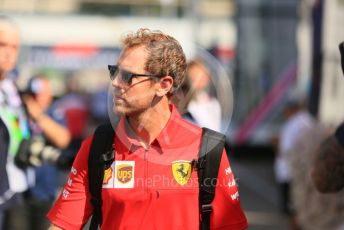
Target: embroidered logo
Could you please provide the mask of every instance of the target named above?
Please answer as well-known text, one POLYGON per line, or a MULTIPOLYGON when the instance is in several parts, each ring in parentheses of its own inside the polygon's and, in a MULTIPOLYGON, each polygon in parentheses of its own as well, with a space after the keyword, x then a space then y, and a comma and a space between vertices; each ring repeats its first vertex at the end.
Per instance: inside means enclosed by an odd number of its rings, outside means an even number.
POLYGON ((129 182, 132 178, 133 168, 131 165, 123 164, 124 165, 119 165, 117 168, 117 180, 122 183, 125 184, 129 182))
POLYGON ((104 184, 108 184, 110 180, 112 177, 112 175, 113 171, 111 167, 110 167, 104 171, 103 185, 104 184))
POLYGON ((135 165, 135 161, 115 161, 114 188, 133 188, 134 186, 135 165))
POLYGON ((174 179, 176 180, 179 185, 184 186, 188 181, 191 175, 192 168, 191 163, 190 161, 183 160, 180 160, 172 162, 172 171, 174 179))

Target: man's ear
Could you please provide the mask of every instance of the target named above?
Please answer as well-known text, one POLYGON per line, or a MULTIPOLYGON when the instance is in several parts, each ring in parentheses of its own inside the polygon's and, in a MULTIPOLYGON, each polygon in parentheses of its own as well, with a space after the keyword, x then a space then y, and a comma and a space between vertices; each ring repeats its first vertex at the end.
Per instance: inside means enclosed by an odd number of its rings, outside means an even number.
POLYGON ((162 78, 161 78, 159 82, 157 84, 157 90, 156 92, 157 96, 161 97, 167 94, 171 89, 173 85, 173 78, 170 76, 166 76, 162 78))

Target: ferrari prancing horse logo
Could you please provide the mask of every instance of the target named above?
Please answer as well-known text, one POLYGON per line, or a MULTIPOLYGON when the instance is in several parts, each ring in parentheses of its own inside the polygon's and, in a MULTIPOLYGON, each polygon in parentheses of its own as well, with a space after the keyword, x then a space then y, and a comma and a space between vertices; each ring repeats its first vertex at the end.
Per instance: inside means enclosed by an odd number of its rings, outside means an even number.
POLYGON ((172 162, 172 171, 174 179, 176 180, 179 185, 184 186, 188 181, 191 175, 192 169, 191 162, 189 161, 183 160, 180 160, 172 162))

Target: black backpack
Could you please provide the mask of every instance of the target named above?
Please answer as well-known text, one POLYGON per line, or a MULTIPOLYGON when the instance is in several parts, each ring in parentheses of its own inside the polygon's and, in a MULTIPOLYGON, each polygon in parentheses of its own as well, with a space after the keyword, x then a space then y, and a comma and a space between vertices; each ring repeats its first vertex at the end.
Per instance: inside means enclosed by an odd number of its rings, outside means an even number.
MULTIPOLYGON (((199 197, 200 223, 200 230, 210 230, 210 215, 212 211, 212 202, 214 198, 216 183, 204 183, 205 179, 209 179, 216 182, 223 149, 225 146, 225 135, 203 127, 201 147, 198 160, 193 163, 197 170, 199 185, 199 197)), ((112 148, 115 133, 110 123, 98 126, 95 131, 89 154, 88 164, 89 189, 91 196, 91 203, 93 204, 94 208, 89 230, 96 230, 101 225, 102 221, 101 209, 102 205, 101 195, 104 172, 113 163, 115 151, 112 148)))

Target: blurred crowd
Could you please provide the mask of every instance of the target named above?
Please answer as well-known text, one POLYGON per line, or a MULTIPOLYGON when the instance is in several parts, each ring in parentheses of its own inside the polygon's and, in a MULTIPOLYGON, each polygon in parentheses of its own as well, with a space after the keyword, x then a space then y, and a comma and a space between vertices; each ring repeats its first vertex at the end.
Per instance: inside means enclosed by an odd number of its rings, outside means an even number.
POLYGON ((0 188, 0 229, 47 229, 49 224, 45 216, 55 199, 61 184, 62 178, 69 170, 83 138, 88 134, 88 127, 103 122, 107 119, 107 92, 100 92, 88 99, 78 91, 71 77, 66 83, 67 93, 59 98, 54 98, 53 91, 54 85, 49 76, 43 73, 38 73, 29 79, 24 88, 19 90, 15 80, 11 74, 16 65, 20 43, 20 37, 17 27, 8 17, 0 16, 0 137, 0 165, 0 175, 1 179, 0 188))

